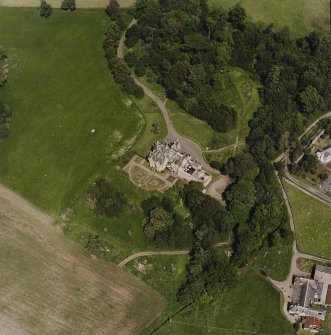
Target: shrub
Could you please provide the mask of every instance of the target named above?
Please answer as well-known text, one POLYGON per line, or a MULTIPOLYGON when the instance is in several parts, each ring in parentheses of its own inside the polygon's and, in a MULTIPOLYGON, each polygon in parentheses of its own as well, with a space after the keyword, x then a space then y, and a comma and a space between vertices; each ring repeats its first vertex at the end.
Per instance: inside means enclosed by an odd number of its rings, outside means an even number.
POLYGON ((144 65, 139 63, 139 64, 136 65, 135 70, 135 74, 139 77, 141 77, 145 75, 146 73, 146 69, 144 65))
POLYGON ((4 124, 0 124, 0 138, 7 138, 9 135, 9 130, 8 126, 4 124))
POLYGON ((40 16, 43 17, 47 18, 48 17, 51 15, 51 7, 46 1, 42 0, 41 3, 39 10, 40 10, 40 16))
POLYGON ((65 11, 74 11, 76 8, 75 0, 63 0, 62 4, 61 5, 61 9, 65 11))
POLYGON ((128 66, 131 67, 135 66, 138 61, 138 59, 135 53, 131 52, 130 52, 125 55, 124 59, 128 66))
POLYGON ((109 4, 106 9, 106 13, 110 16, 111 19, 115 21, 119 19, 121 15, 121 11, 118 3, 117 0, 110 0, 109 3, 109 4))
POLYGON ((93 204, 94 210, 97 215, 103 215, 109 217, 117 216, 123 212, 127 204, 127 200, 125 195, 114 187, 111 183, 104 178, 98 178, 96 182, 92 184, 88 191, 88 195, 89 201, 93 204))

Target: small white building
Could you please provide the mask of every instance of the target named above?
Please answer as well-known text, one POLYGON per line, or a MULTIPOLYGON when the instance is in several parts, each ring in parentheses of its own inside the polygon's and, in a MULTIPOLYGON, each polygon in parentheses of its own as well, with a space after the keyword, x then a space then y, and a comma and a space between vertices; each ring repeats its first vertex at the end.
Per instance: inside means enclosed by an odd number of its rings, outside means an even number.
POLYGON ((319 161, 323 164, 327 164, 331 162, 331 146, 326 149, 322 151, 318 151, 316 154, 319 161))

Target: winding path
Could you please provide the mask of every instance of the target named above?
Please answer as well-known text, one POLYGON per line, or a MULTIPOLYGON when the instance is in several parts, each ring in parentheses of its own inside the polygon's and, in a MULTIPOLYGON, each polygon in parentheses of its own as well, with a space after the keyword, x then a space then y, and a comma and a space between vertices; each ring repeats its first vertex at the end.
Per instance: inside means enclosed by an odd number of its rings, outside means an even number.
MULTIPOLYGON (((118 266, 122 267, 131 261, 137 258, 141 257, 159 255, 188 255, 190 251, 191 250, 173 250, 171 251, 149 251, 139 252, 132 255, 131 255, 119 263, 118 266)), ((229 246, 231 242, 220 242, 214 245, 215 248, 223 246, 229 246)))
POLYGON ((331 116, 331 111, 321 116, 309 125, 305 130, 299 137, 299 140, 307 133, 321 120, 326 118, 330 118, 331 116))
MULTIPOLYGON (((315 261, 324 262, 331 262, 331 260, 315 256, 302 253, 298 250, 296 241, 295 236, 292 247, 292 258, 288 275, 286 279, 282 282, 274 280, 268 276, 267 279, 283 294, 283 304, 282 311, 284 315, 293 324, 297 319, 288 313, 288 305, 291 301, 292 295, 292 282, 294 276, 301 276, 306 277, 312 274, 303 271, 298 268, 297 264, 298 258, 304 258, 315 261)), ((288 213, 290 224, 291 231, 295 234, 295 228, 293 215, 291 206, 285 189, 281 180, 277 173, 277 179, 281 187, 282 193, 286 206, 288 213)))
MULTIPOLYGON (((183 151, 189 153, 191 156, 199 161, 204 169, 210 173, 220 175, 219 171, 211 167, 205 160, 203 156, 202 151, 200 147, 197 143, 190 139, 176 132, 169 117, 167 109, 165 105, 158 96, 157 96, 136 77, 132 73, 132 77, 137 85, 141 87, 146 95, 153 100, 156 105, 158 106, 162 113, 166 124, 167 130, 167 135, 165 139, 169 142, 172 142, 178 140, 180 141, 183 151)), ((120 39, 119 44, 117 51, 117 56, 122 59, 124 58, 125 32, 124 32, 120 39)), ((133 19, 129 25, 128 28, 135 24, 138 20, 133 19)))
MULTIPOLYGON (((167 128, 167 133, 166 140, 171 141, 180 140, 183 150, 189 153, 200 161, 204 169, 209 172, 219 175, 219 171, 212 168, 205 161, 200 147, 197 143, 177 133, 173 126, 168 114, 165 104, 148 88, 133 75, 134 82, 143 89, 145 94, 153 100, 162 112, 167 128)), ((311 260, 323 262, 330 262, 330 260, 315 256, 302 253, 298 250, 295 238, 291 249, 293 254, 287 279, 281 282, 268 277, 267 280, 277 288, 283 294, 283 306, 282 311, 285 317, 292 323, 297 320, 289 314, 287 309, 288 305, 291 301, 292 293, 292 281, 294 276, 309 276, 310 274, 300 270, 297 265, 298 258, 305 258, 311 260)), ((128 257, 118 264, 122 267, 129 262, 139 257, 155 255, 184 255, 189 253, 189 250, 177 250, 173 251, 153 251, 139 252, 128 257)), ((331 206, 331 200, 323 197, 319 194, 317 190, 311 190, 308 186, 293 178, 286 170, 286 182, 290 183, 306 193, 331 206)), ((277 179, 280 184, 287 209, 290 222, 290 226, 293 233, 295 233, 295 229, 292 211, 289 200, 281 180, 277 174, 277 179)), ((299 138, 300 139, 322 119, 331 117, 331 112, 328 112, 316 120, 306 128, 299 138)), ((120 40, 117 54, 119 58, 124 58, 124 53, 125 31, 120 40)), ((220 152, 239 144, 236 143, 227 147, 216 150, 210 150, 206 152, 220 152)), ((283 153, 274 160, 276 162, 288 157, 286 153, 283 153)), ((134 19, 130 22, 129 28, 138 21, 134 19)), ((220 243, 214 246, 228 245, 228 243, 220 243)))

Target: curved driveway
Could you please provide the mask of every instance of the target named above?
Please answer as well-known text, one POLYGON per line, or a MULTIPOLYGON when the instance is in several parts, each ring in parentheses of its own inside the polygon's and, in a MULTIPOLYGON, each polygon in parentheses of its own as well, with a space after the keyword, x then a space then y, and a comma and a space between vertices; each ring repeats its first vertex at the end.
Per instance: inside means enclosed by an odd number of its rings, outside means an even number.
MULTIPOLYGON (((201 148, 197 143, 192 140, 177 133, 173 126, 171 121, 169 117, 167 109, 165 105, 158 96, 157 96, 148 88, 136 77, 133 74, 132 76, 136 84, 141 87, 146 95, 151 98, 161 111, 163 115, 166 124, 167 130, 167 135, 165 139, 169 142, 179 140, 181 145, 182 150, 190 154, 192 158, 197 159, 201 164, 203 168, 210 173, 215 174, 220 174, 218 170, 212 168, 204 159, 201 148)), ((117 53, 118 58, 124 58, 124 53, 125 31, 119 42, 117 53)), ((129 27, 135 24, 138 20, 133 19, 130 24, 129 27)))
MULTIPOLYGON (((178 140, 181 142, 183 150, 191 154, 191 156, 198 159, 201 163, 204 169, 211 173, 215 173, 219 174, 219 171, 212 168, 206 163, 203 157, 201 149, 199 145, 193 141, 177 133, 174 128, 169 117, 165 104, 148 88, 135 77, 132 75, 135 83, 143 89, 146 95, 150 97, 154 101, 161 111, 164 117, 168 132, 165 140, 172 141, 178 140)), ((302 253, 298 251, 295 238, 291 249, 293 254, 289 272, 286 280, 281 282, 273 280, 269 276, 267 279, 283 294, 283 314, 292 324, 296 321, 294 317, 289 314, 287 309, 288 305, 291 301, 292 293, 292 281, 294 276, 309 276, 310 274, 300 270, 297 265, 297 259, 302 258, 323 262, 330 262, 330 260, 302 253)), ((179 250, 177 251, 152 251, 140 252, 130 256, 121 262, 118 266, 123 266, 132 260, 139 257, 154 255, 184 255, 189 253, 189 250, 179 250)), ((281 186, 283 196, 287 209, 289 217, 291 230, 295 234, 295 230, 293 216, 290 204, 286 192, 280 179, 277 174, 277 178, 281 186)), ((321 120, 325 118, 331 117, 331 112, 329 112, 315 120, 310 126, 308 126, 299 138, 300 139, 321 120)), ((119 58, 124 58, 124 51, 125 33, 121 36, 117 54, 119 58)), ((297 187, 311 195, 314 195, 296 182, 295 182, 290 178, 286 182, 291 182, 297 187)), ((287 155, 283 153, 274 161, 278 161, 284 158, 287 155)), ((136 19, 130 23, 129 27, 136 23, 136 19)), ((315 195, 317 197, 325 203, 326 201, 315 195)), ((224 245, 222 243, 214 246, 224 245)), ((331 202, 328 202, 329 206, 331 202)))
MULTIPOLYGON (((310 273, 304 272, 299 269, 297 265, 298 258, 305 258, 311 260, 323 262, 330 262, 330 260, 315 256, 302 253, 298 251, 296 240, 294 236, 294 241, 292 247, 292 258, 290 267, 289 272, 287 277, 284 281, 280 282, 272 279, 268 276, 268 280, 282 293, 283 297, 283 306, 282 311, 284 315, 293 324, 296 320, 293 316, 288 313, 288 305, 291 301, 292 295, 292 282, 294 276, 302 276, 306 277, 311 275, 310 273)), ((281 187, 282 192, 284 200, 288 213, 290 224, 291 231, 295 234, 295 229, 293 215, 290 203, 287 194, 281 181, 277 174, 277 179, 281 187)))

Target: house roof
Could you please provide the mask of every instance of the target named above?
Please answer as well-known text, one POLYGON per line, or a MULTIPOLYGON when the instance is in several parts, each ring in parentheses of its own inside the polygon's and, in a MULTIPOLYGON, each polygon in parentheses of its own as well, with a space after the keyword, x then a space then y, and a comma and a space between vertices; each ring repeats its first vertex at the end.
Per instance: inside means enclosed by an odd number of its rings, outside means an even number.
POLYGON ((306 318, 305 316, 304 329, 316 329, 318 332, 321 328, 322 321, 319 319, 315 317, 311 316, 307 316, 306 318))

